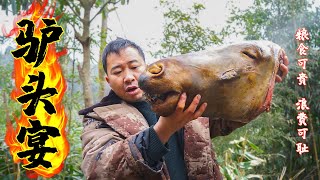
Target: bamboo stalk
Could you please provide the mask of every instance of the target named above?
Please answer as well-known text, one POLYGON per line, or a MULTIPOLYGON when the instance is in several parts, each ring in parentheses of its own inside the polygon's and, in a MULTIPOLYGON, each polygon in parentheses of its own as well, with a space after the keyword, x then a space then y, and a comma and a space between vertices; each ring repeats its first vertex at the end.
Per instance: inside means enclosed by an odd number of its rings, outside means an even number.
POLYGON ((20 180, 21 176, 20 162, 18 163, 17 164, 17 173, 16 178, 17 176, 16 180, 20 180))
POLYGON ((320 169, 318 155, 316 142, 314 136, 314 131, 312 122, 312 118, 310 117, 309 117, 311 133, 311 135, 313 143, 315 157, 317 168, 318 178, 320 178, 320 169))

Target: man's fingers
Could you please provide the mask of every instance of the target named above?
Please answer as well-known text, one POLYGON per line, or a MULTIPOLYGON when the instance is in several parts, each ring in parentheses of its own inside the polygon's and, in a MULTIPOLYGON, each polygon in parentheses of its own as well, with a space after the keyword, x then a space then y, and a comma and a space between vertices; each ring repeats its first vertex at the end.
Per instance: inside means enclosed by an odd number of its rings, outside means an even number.
POLYGON ((202 115, 205 110, 207 106, 207 103, 203 103, 200 107, 194 114, 194 119, 196 119, 202 115))
POLYGON ((181 111, 183 111, 185 107, 186 100, 187 96, 186 98, 186 93, 184 93, 186 92, 182 93, 180 97, 177 105, 176 110, 181 111))
POLYGON ((278 69, 282 72, 281 75, 282 76, 276 75, 276 77, 275 81, 277 82, 281 82, 283 78, 285 78, 288 73, 288 68, 285 64, 281 64, 279 68, 281 69, 278 69))
POLYGON ((285 55, 283 60, 283 64, 287 66, 289 65, 289 61, 287 56, 285 55))
POLYGON ((193 114, 195 111, 200 101, 201 97, 201 95, 197 94, 199 95, 196 95, 190 105, 186 110, 185 112, 187 112, 191 114, 193 114))
POLYGON ((282 81, 282 78, 278 75, 276 75, 275 82, 279 82, 278 83, 282 81))
POLYGON ((280 67, 281 72, 282 70, 282 78, 284 78, 288 73, 288 68, 285 64, 281 64, 280 67))
POLYGON ((288 58, 285 54, 284 56, 283 60, 283 64, 280 64, 279 71, 281 71, 281 76, 277 75, 276 76, 275 82, 276 80, 276 82, 280 82, 284 79, 282 78, 285 78, 288 73, 288 70, 289 72, 287 65, 288 67, 289 62, 288 58))

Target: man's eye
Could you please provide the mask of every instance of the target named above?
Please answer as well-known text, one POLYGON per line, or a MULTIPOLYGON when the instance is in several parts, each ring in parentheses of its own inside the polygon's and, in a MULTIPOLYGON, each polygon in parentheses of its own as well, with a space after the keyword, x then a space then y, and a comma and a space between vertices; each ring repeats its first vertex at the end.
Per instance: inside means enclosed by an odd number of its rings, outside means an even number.
POLYGON ((133 66, 132 69, 136 69, 140 66, 133 66))
POLYGON ((117 75, 121 73, 121 71, 114 71, 113 74, 117 75))

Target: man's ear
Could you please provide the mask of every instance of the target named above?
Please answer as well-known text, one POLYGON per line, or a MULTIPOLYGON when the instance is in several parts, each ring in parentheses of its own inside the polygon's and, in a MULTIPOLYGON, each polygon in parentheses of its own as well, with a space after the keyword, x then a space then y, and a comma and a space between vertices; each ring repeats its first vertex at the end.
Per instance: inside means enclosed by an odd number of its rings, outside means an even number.
POLYGON ((109 79, 107 75, 106 74, 105 78, 108 83, 109 83, 109 79))

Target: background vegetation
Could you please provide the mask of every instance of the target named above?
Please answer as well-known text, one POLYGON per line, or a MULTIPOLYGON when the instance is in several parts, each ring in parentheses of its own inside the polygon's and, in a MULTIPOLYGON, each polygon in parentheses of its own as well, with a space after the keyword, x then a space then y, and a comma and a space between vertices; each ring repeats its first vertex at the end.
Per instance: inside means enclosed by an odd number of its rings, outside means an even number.
MULTIPOLYGON (((159 44, 161 49, 154 49, 153 57, 161 57, 201 50, 210 45, 221 45, 228 36, 241 35, 248 40, 264 39, 274 41, 285 49, 290 60, 289 73, 284 82, 277 84, 274 93, 271 112, 263 114, 249 124, 227 136, 214 138, 213 142, 221 168, 221 171, 226 179, 320 179, 319 157, 320 131, 320 70, 320 10, 312 0, 255 0, 252 6, 242 10, 231 0, 228 6, 232 12, 225 27, 219 32, 201 26, 199 22, 199 13, 206 8, 204 4, 196 3, 189 9, 182 9, 173 1, 160 0, 159 3, 165 19, 163 37, 162 41, 150 43, 150 45, 159 44), (296 49, 299 43, 293 38, 296 30, 304 26, 310 32, 310 40, 305 44, 309 46, 307 70, 303 70, 309 77, 306 88, 297 85, 296 77, 302 70, 296 63, 299 58, 296 49), (309 152, 300 156, 296 151, 296 142, 301 142, 302 138, 297 135, 297 112, 295 104, 300 97, 305 97, 308 101, 308 129, 307 138, 304 142, 309 146, 309 152)), ((104 95, 106 90, 103 78, 103 72, 98 60, 93 59, 90 50, 92 43, 105 47, 108 28, 107 18, 109 13, 121 5, 128 5, 129 1, 117 0, 89 0, 69 1, 57 0, 56 14, 65 13, 59 22, 64 28, 66 33, 62 41, 58 43, 59 48, 68 47, 68 54, 60 59, 68 86, 64 101, 69 120, 67 129, 70 146, 70 152, 62 172, 52 179, 83 179, 83 175, 80 169, 81 157, 81 143, 80 138, 82 126, 77 111, 83 107, 91 105, 94 100, 92 86, 99 91, 98 99, 104 95), (91 23, 98 16, 102 16, 100 35, 89 31, 91 23), (83 56, 83 61, 79 62, 75 55, 79 51, 83 56), (89 70, 96 66, 97 71, 90 75, 89 70), (90 16, 92 9, 99 13, 90 16), (70 32, 76 32, 74 37, 70 32)), ((0 81, 0 119, 4 122, 0 124, 0 179, 26 179, 25 171, 20 164, 14 164, 4 141, 6 127, 4 121, 13 121, 13 116, 19 116, 21 106, 10 99, 10 93, 13 87, 11 78, 12 64, 12 58, 9 52, 13 47, 8 46, 7 50, 0 55, 0 73, 2 77, 0 81)), ((16 1, 0 0, 0 5, 3 11, 11 10, 15 15, 22 9, 26 9, 31 1, 16 1)), ((0 37, 0 43, 4 44, 10 40, 0 37)))

